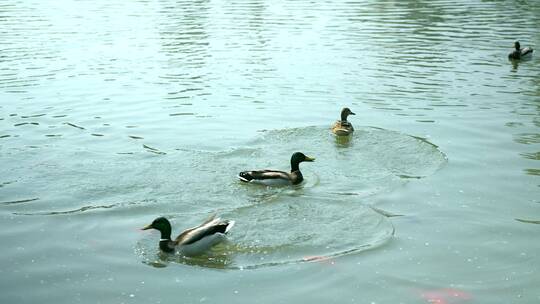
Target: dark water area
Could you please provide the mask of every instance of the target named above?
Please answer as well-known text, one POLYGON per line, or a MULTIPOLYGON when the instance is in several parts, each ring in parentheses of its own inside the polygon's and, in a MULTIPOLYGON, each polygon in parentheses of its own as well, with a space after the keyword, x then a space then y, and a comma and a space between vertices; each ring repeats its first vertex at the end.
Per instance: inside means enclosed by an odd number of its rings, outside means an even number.
POLYGON ((6 1, 0 3, 0 240, 4 243, 0 258, 0 302, 5 303, 399 303, 539 303, 540 155, 540 34, 540 3, 533 1, 159 1, 6 1), (170 218, 174 235, 214 214, 237 221, 227 241, 204 256, 188 258, 158 252, 159 233, 138 230, 160 215, 170 218), (240 170, 263 168, 289 169, 290 155, 297 150, 315 157, 315 162, 300 165, 306 181, 298 186, 271 188, 240 183, 235 177, 240 170), (349 118, 356 130, 350 141, 336 140, 329 130, 344 105, 358 114, 349 118), (516 39, 537 51, 527 60, 509 61, 507 57, 516 39))

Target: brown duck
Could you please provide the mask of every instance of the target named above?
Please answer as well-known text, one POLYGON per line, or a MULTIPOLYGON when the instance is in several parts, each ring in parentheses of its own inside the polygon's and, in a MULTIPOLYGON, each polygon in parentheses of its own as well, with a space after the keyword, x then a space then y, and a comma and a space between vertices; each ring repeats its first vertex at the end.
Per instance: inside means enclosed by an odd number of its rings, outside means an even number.
POLYGON ((340 136, 347 136, 353 133, 354 129, 352 125, 347 119, 349 115, 357 115, 348 108, 347 107, 342 109, 341 114, 341 120, 336 121, 332 127, 332 132, 337 135, 340 136))

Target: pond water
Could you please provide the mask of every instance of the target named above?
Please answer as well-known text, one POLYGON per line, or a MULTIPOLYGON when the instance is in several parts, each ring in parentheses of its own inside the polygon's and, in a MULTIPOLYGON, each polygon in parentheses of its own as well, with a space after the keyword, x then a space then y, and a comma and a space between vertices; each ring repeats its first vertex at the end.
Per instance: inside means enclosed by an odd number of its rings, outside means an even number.
POLYGON ((517 63, 506 59, 516 39, 537 50, 540 43, 540 3, 533 1, 197 1, 6 1, 0 3, 0 240, 4 243, 0 258, 0 303, 415 303, 535 303, 540 301, 540 224, 540 61, 538 54, 517 63), (159 233, 138 230, 160 215, 171 219, 174 235, 214 214, 237 221, 227 241, 206 255, 192 258, 158 252, 159 233), (317 159, 300 165, 306 181, 298 186, 271 188, 240 183, 235 177, 241 170, 269 168, 288 170, 291 153, 300 151, 317 159), (356 131, 349 140, 336 139, 328 130, 345 105, 358 114, 350 117, 356 131))

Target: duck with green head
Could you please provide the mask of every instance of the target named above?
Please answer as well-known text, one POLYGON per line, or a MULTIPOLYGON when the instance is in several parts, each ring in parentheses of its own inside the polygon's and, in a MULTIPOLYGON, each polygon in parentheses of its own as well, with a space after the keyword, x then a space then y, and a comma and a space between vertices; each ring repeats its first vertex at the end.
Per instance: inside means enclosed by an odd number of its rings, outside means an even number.
POLYGON ((202 224, 185 230, 173 240, 171 238, 171 226, 169 221, 164 217, 158 217, 150 224, 142 228, 142 230, 154 229, 160 231, 161 235, 159 247, 163 252, 172 253, 176 251, 186 256, 192 256, 199 255, 209 250, 215 245, 225 240, 228 232, 234 225, 235 221, 223 220, 212 216, 202 224))
POLYGON ((508 55, 509 59, 515 59, 513 60, 521 59, 526 56, 530 55, 533 53, 533 49, 530 47, 521 48, 519 41, 515 41, 514 46, 515 49, 508 55))
POLYGON ((292 185, 300 184, 303 180, 303 176, 299 168, 299 164, 302 162, 311 162, 315 160, 315 158, 309 157, 300 152, 295 152, 291 158, 291 171, 289 172, 274 170, 258 170, 244 171, 239 173, 238 177, 242 182, 263 184, 269 186, 292 185))
POLYGON ((332 127, 332 132, 337 135, 340 136, 347 136, 353 133, 354 129, 352 125, 347 119, 349 115, 357 115, 348 108, 346 107, 342 109, 341 114, 341 120, 336 121, 332 127))

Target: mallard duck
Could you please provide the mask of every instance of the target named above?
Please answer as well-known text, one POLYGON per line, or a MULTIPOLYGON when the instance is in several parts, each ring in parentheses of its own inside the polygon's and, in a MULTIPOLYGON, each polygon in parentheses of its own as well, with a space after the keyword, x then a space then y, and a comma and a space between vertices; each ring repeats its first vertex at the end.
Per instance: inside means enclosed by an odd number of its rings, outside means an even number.
POLYGON ((531 47, 529 47, 521 48, 520 45, 519 41, 516 41, 514 44, 515 50, 508 55, 509 59, 520 59, 525 56, 528 55, 532 54, 533 50, 531 47))
POLYGON ((351 123, 347 121, 347 117, 350 115, 357 115, 348 108, 347 107, 342 109, 341 114, 341 120, 336 121, 332 127, 332 132, 337 135, 340 136, 346 136, 351 134, 355 131, 351 123))
POLYGON ((171 240, 171 226, 169 221, 164 217, 158 217, 150 224, 142 228, 142 230, 153 229, 160 231, 161 235, 159 243, 159 247, 163 252, 172 253, 176 250, 186 256, 192 256, 201 254, 208 250, 213 246, 225 240, 226 236, 225 236, 234 225, 235 221, 222 220, 213 216, 201 224, 183 231, 175 240, 171 240))
POLYGON ((300 184, 303 180, 303 176, 299 169, 299 164, 304 161, 311 162, 315 160, 315 158, 309 157, 300 152, 297 152, 292 155, 291 160, 291 173, 275 170, 264 170, 244 171, 239 173, 238 177, 241 181, 245 182, 249 182, 256 183, 273 186, 282 185, 295 185, 300 184))

